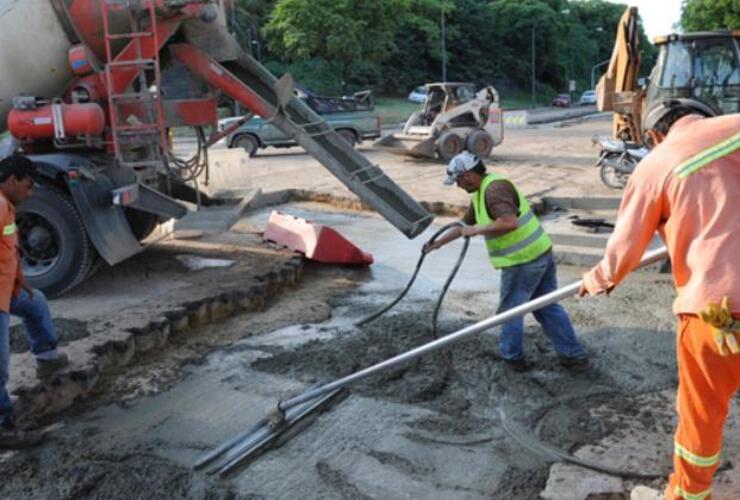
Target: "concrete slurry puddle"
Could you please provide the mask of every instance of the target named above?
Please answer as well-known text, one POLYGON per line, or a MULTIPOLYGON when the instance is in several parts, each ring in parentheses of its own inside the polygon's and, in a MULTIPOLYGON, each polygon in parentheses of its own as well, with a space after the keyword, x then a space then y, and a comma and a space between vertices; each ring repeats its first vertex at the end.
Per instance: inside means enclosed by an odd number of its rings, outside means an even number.
MULTIPOLYGON (((535 445, 541 439, 568 452, 614 431, 634 409, 633 393, 664 389, 674 383, 671 370, 645 370, 646 348, 631 345, 632 340, 649 344, 651 357, 670 359, 673 333, 662 328, 663 320, 614 328, 606 317, 623 315, 620 307, 574 304, 575 316, 589 326, 581 333, 588 349, 597 356, 589 373, 576 375, 559 367, 556 356, 539 328, 527 323, 527 351, 536 368, 525 374, 510 372, 499 359, 496 332, 483 334, 356 384, 347 398, 316 418, 312 425, 223 481, 189 469, 200 455, 259 421, 281 399, 303 391, 308 385, 341 377, 434 339, 429 323, 436 294, 459 251, 458 243, 431 255, 413 292, 393 312, 359 329, 352 323, 393 298, 409 277, 427 235, 410 242, 379 218, 316 211, 297 205, 281 210, 330 225, 377 258, 369 279, 349 293, 332 297, 332 319, 321 323, 296 324, 250 336, 183 367, 179 380, 152 396, 104 406, 67 418, 61 427, 51 432, 48 444, 36 450, 3 456, 0 468, 5 483, 0 489, 7 498, 156 498, 447 499, 536 499, 547 481, 549 458, 521 446, 524 439, 535 445), (616 416, 605 422, 593 420, 590 411, 597 407, 616 416), (627 332, 625 343, 619 345, 614 337, 627 332), (610 355, 600 356, 608 343, 610 355), (526 434, 513 436, 510 429, 526 434)), ((474 241, 441 315, 440 330, 446 334, 483 318, 495 310, 496 274, 490 270, 481 243, 474 241)), ((237 317, 204 328, 204 334, 251 331, 248 317, 237 317)), ((308 271, 302 287, 327 287, 320 267, 308 271)), ((262 226, 270 212, 250 216, 244 223, 262 226)), ((643 423, 649 429, 660 424, 649 419, 643 423)))

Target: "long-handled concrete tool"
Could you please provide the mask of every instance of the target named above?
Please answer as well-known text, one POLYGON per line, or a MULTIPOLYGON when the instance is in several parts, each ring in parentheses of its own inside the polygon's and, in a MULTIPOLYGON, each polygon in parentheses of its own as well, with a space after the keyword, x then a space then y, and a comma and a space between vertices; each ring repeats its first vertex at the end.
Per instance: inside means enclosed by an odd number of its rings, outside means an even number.
MULTIPOLYGON (((245 433, 230 440, 220 446, 197 462, 196 467, 204 466, 229 451, 228 459, 220 462, 212 471, 224 474, 257 453, 265 450, 265 443, 271 443, 298 420, 320 406, 339 391, 353 383, 388 369, 394 368, 426 354, 440 349, 474 334, 482 332, 516 317, 522 316, 576 294, 582 285, 582 281, 578 281, 521 305, 513 308, 401 354, 329 383, 312 388, 303 393, 286 400, 280 401, 273 412, 245 433)), ((667 248, 662 248, 645 253, 638 267, 643 267, 660 261, 668 257, 667 248)))

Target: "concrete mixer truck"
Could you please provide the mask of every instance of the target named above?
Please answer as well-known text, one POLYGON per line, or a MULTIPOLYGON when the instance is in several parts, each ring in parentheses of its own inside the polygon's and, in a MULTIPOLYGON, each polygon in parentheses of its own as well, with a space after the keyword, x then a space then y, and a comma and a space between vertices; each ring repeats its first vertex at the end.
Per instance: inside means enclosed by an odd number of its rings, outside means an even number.
POLYGON ((373 164, 353 148, 295 95, 289 74, 278 80, 241 49, 227 27, 229 0, 0 0, 0 134, 9 130, 11 145, 6 150, 27 155, 35 163, 35 195, 17 209, 20 248, 25 272, 31 284, 56 297, 82 282, 101 260, 113 265, 143 250, 140 242, 163 220, 182 217, 189 211, 185 202, 211 202, 198 188, 197 179, 207 168, 207 147, 242 124, 217 131, 217 101, 224 95, 236 101, 249 111, 245 120, 256 114, 271 121, 325 166, 352 191, 411 239, 424 230, 433 217, 373 164), (172 152, 167 130, 181 126, 196 127, 199 147, 193 159, 176 158, 172 152))

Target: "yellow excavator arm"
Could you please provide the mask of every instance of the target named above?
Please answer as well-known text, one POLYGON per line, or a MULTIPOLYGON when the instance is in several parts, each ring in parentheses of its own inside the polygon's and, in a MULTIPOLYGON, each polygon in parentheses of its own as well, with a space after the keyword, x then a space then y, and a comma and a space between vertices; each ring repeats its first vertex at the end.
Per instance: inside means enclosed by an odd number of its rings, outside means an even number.
POLYGON ((644 100, 644 92, 637 88, 638 75, 641 61, 639 47, 638 12, 637 7, 630 7, 625 10, 618 24, 615 44, 607 71, 601 78, 597 86, 597 106, 602 111, 614 111, 613 128, 613 135, 615 139, 633 142, 642 143, 642 134, 640 126, 642 109, 644 100))

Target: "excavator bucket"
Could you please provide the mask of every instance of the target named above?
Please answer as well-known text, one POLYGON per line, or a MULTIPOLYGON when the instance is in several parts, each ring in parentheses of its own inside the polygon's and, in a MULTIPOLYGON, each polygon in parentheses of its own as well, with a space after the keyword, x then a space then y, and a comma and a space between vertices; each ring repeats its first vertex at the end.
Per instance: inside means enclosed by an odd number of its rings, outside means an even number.
POLYGON ((265 68, 245 53, 238 59, 220 64, 199 49, 187 44, 176 44, 169 47, 173 55, 212 87, 216 88, 273 124, 291 137, 310 154, 321 163, 364 202, 372 207, 410 239, 417 236, 432 222, 433 216, 403 190, 378 167, 357 151, 304 102, 288 93, 291 86, 290 80, 284 79, 278 86, 278 80, 265 68))
POLYGON ((419 158, 435 158, 435 138, 431 137, 397 134, 389 134, 376 141, 373 146, 394 154, 419 158))

